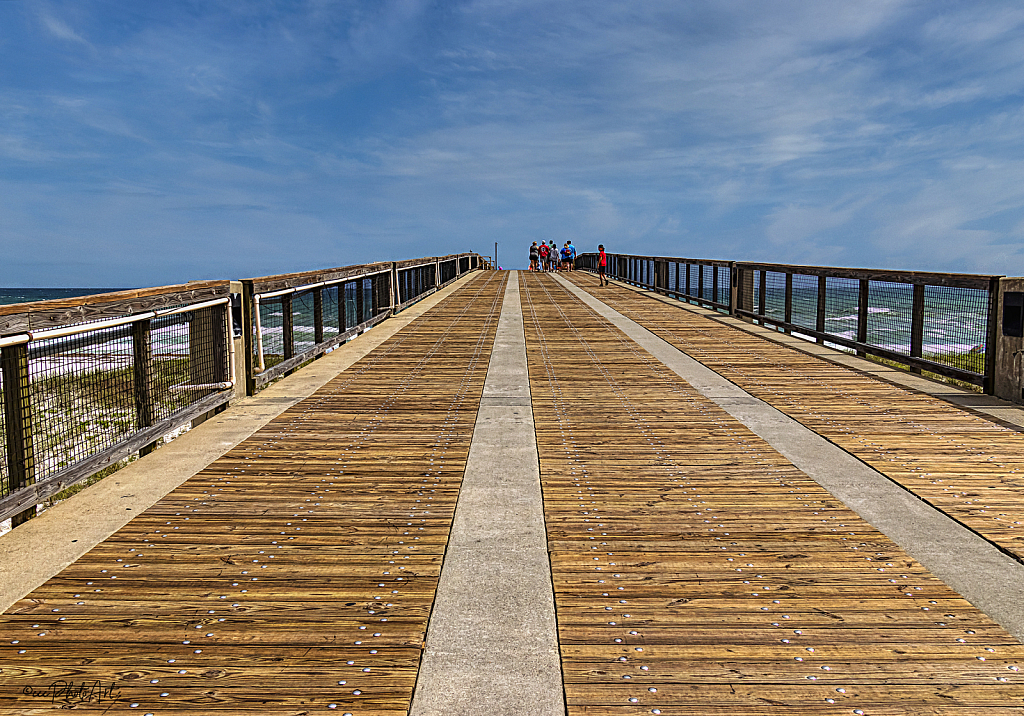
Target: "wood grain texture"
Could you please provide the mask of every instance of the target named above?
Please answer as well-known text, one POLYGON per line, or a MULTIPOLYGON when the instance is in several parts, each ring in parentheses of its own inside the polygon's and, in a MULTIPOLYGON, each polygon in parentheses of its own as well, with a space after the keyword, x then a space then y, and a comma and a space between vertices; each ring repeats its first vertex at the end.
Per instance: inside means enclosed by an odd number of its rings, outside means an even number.
POLYGON ((1024 434, 941 400, 792 349, 621 288, 596 288, 596 279, 572 273, 573 281, 614 308, 742 388, 840 447, 1013 556, 1024 560, 1024 434))
POLYGON ((653 358, 549 277, 531 274, 524 277, 522 294, 568 714, 853 714, 860 713, 996 714, 1024 712, 1024 647, 732 417, 653 358))
POLYGON ((63 705, 96 713, 281 714, 328 713, 405 714, 409 707, 425 632, 468 450, 501 304, 505 274, 482 273, 305 400, 292 407, 15 605, 0 620, 0 713, 49 713, 63 705), (87 703, 68 693, 53 697, 52 683, 103 684, 108 693, 87 690, 87 703))
POLYGON ((128 290, 109 293, 0 306, 0 335, 11 335, 30 330, 39 330, 104 319, 117 318, 138 313, 183 305, 229 296, 229 281, 198 281, 186 284, 128 290))

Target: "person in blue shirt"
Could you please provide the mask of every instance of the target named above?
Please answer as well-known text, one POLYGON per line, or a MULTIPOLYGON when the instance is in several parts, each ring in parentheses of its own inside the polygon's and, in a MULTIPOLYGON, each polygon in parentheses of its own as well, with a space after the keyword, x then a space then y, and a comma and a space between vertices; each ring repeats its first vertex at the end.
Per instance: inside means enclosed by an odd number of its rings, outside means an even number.
POLYGON ((560 250, 560 270, 569 271, 569 267, 571 252, 567 241, 560 250))
POLYGON ((576 257, 576 250, 570 239, 566 244, 566 245, 570 252, 568 270, 573 271, 576 257))

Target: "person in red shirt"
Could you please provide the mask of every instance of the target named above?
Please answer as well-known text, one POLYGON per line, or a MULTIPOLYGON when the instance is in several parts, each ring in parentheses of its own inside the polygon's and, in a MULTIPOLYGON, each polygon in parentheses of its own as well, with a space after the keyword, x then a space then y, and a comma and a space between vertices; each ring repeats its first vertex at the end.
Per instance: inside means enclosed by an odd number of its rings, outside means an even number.
POLYGON ((603 245, 599 245, 599 285, 603 286, 607 286, 609 283, 606 276, 607 258, 604 247, 603 245))
POLYGON ((542 241, 538 249, 541 269, 545 271, 549 270, 549 250, 547 244, 542 241))

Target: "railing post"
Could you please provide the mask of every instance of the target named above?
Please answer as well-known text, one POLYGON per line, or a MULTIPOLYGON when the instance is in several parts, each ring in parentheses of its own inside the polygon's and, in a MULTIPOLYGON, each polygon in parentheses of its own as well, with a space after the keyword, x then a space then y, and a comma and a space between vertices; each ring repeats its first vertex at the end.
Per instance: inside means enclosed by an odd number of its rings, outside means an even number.
POLYGON ((704 300, 704 278, 703 265, 697 264, 698 273, 698 277, 697 296, 699 300, 704 300))
POLYGON ((314 343, 318 345, 324 342, 323 292, 323 288, 316 288, 313 293, 314 343))
POLYGON ((346 282, 337 283, 337 297, 338 317, 339 335, 348 330, 348 322, 347 299, 346 282))
POLYGON ((712 302, 718 303, 719 272, 719 268, 717 264, 712 267, 712 302))
POLYGON ((291 359, 294 355, 294 319, 292 311, 292 294, 287 294, 281 297, 282 321, 283 356, 284 360, 291 359))
MULTIPOLYGON (((787 270, 785 277, 784 320, 787 324, 792 323, 793 303, 793 274, 787 270)), ((787 328, 785 330, 786 333, 791 333, 791 329, 787 328)))
MULTIPOLYGON (((826 297, 827 285, 827 278, 824 276, 818 276, 817 304, 816 313, 816 331, 821 332, 825 332, 826 297)), ((824 343, 824 338, 818 337, 815 342, 824 343)))
POLYGON ((729 266, 730 270, 730 292, 729 315, 736 316, 736 312, 741 299, 740 291, 741 291, 740 271, 734 262, 730 262, 729 266))
POLYGON ((999 322, 998 309, 1000 290, 1000 277, 992 277, 989 282, 988 299, 988 316, 985 355, 984 382, 983 389, 985 394, 991 395, 995 394, 995 376, 997 361, 997 350, 999 338, 999 322))
MULTIPOLYGON (((918 358, 923 357, 924 310, 925 304, 925 285, 914 283, 913 288, 910 346, 910 356, 918 358)), ((922 372, 920 367, 910 367, 911 371, 918 374, 922 372)))
POLYGON ((391 270, 389 274, 390 300, 390 309, 393 314, 396 310, 397 306, 401 304, 401 299, 400 290, 398 282, 398 276, 397 263, 392 261, 391 270))
MULTIPOLYGON (((27 344, 0 348, 0 366, 3 382, 3 407, 5 415, 6 458, 8 469, 8 495, 35 483, 29 367, 27 344)), ((34 506, 12 517, 12 528, 22 524, 36 516, 36 507, 34 506)))
MULTIPOLYGON (((736 269, 738 293, 736 306, 738 310, 753 312, 754 292, 754 271, 751 269, 741 268, 737 265, 736 269)), ((754 321, 752 317, 746 316, 742 319, 748 322, 754 321)))
POLYGON ((255 394, 254 356, 253 333, 255 323, 253 314, 254 304, 254 286, 252 281, 242 281, 241 307, 242 311, 242 330, 244 361, 245 383, 245 392, 248 397, 255 394))
MULTIPOLYGON (((768 272, 762 269, 760 272, 760 281, 758 287, 758 312, 762 317, 766 315, 767 283, 767 274, 768 272)), ((764 321, 762 319, 762 325, 764 325, 764 321)))
MULTIPOLYGON (((860 343, 867 343, 868 327, 869 284, 868 279, 859 279, 858 303, 857 336, 856 340, 860 343)), ((863 351, 857 351, 857 355, 863 356, 866 355, 863 351)))
POLYGON ((441 284, 441 275, 440 262, 439 258, 435 258, 435 279, 434 288, 438 288, 441 284))
MULTIPOLYGON (((132 324, 133 366, 133 376, 134 398, 136 413, 136 429, 141 430, 152 425, 155 418, 155 409, 152 392, 152 362, 151 339, 151 320, 143 320, 132 324)), ((142 447, 139 451, 140 456, 147 455, 155 449, 155 442, 142 447)), ((191 352, 191 337, 190 339, 190 354, 191 352)))
POLYGON ((691 298, 690 289, 692 277, 691 272, 691 265, 688 261, 686 264, 685 277, 686 284, 685 289, 685 294, 689 300, 690 296, 691 298))
POLYGON ((356 326, 365 321, 364 308, 364 279, 358 279, 354 282, 355 286, 356 318, 356 326))
POLYGON ((234 378, 231 371, 231 355, 233 336, 233 323, 231 307, 231 303, 226 303, 219 309, 214 309, 215 313, 220 313, 220 320, 216 320, 214 328, 214 343, 213 350, 214 363, 220 376, 213 382, 227 382, 234 378))

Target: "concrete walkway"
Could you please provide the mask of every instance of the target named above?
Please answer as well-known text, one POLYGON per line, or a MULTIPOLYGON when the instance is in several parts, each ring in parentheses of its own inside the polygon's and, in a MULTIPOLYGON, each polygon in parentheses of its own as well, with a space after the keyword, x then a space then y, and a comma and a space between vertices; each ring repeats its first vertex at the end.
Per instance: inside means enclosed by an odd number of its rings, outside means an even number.
POLYGON ((565 713, 552 587, 541 492, 538 453, 532 412, 518 276, 512 272, 506 291, 468 459, 429 626, 411 714, 415 716, 511 715, 554 716, 565 713))

